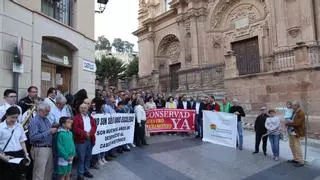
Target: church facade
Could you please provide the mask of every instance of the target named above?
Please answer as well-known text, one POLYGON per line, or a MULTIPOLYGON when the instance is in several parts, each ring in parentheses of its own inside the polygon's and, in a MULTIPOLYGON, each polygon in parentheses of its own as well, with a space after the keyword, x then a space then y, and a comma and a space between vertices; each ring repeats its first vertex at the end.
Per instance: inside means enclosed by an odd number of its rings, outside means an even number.
MULTIPOLYGON (((320 0, 314 0, 177 0, 140 0, 139 21, 139 29, 133 33, 138 36, 140 67, 138 82, 134 83, 137 87, 151 90, 172 93, 185 93, 193 96, 210 95, 225 96, 230 98, 237 97, 246 110, 254 117, 256 111, 263 105, 267 105, 272 108, 283 106, 287 100, 300 100, 311 119, 309 123, 316 123, 320 116, 319 108, 320 104, 320 86, 318 82, 320 78, 320 48, 319 44, 320 28, 320 0)), ((311 126, 310 131, 319 132, 311 126)))

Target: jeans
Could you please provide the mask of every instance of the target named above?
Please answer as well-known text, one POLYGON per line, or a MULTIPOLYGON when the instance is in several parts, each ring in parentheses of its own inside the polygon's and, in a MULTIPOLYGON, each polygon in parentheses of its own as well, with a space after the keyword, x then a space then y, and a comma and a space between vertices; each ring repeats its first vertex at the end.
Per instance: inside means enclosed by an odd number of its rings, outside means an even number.
POLYGON ((279 157, 279 148, 280 134, 276 135, 269 135, 269 139, 271 146, 272 151, 274 156, 277 157, 279 157))
POLYGON ((237 143, 239 148, 242 148, 243 146, 243 130, 242 121, 238 121, 237 125, 238 137, 237 143))
POLYGON ((200 116, 201 115, 196 115, 196 125, 197 135, 201 137, 203 137, 202 126, 202 120, 200 116))
POLYGON ((76 149, 79 160, 78 168, 77 173, 78 171, 78 176, 82 176, 85 172, 88 172, 89 168, 90 159, 91 159, 92 150, 93 146, 90 140, 86 140, 83 144, 76 144, 76 149))

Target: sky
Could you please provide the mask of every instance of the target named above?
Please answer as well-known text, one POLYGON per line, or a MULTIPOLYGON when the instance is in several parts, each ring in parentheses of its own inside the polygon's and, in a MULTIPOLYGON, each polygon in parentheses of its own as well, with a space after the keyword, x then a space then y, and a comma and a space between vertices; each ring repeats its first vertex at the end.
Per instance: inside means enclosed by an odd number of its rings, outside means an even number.
MULTIPOLYGON (((101 14, 95 13, 95 40, 99 36, 104 35, 112 44, 113 38, 121 38, 122 40, 126 40, 134 44, 134 51, 138 51, 137 43, 138 38, 135 36, 131 33, 138 29, 138 8, 139 0, 109 0, 109 1, 104 12, 101 14)), ((98 5, 96 3, 96 10, 98 9, 98 5)))

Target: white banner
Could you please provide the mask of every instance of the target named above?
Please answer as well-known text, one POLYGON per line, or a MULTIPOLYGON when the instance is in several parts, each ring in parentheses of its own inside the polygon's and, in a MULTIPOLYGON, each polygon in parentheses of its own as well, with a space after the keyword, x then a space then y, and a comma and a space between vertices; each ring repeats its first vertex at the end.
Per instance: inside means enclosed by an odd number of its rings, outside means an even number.
POLYGON ((96 114, 93 116, 96 121, 97 125, 96 140, 95 146, 93 147, 92 154, 97 154, 103 152, 105 152, 111 149, 122 145, 129 144, 133 143, 134 134, 135 120, 135 115, 133 114, 116 113, 114 114, 96 114))
POLYGON ((237 116, 233 114, 229 113, 219 112, 207 111, 203 111, 203 141, 211 142, 212 143, 230 147, 236 148, 237 132, 237 116))

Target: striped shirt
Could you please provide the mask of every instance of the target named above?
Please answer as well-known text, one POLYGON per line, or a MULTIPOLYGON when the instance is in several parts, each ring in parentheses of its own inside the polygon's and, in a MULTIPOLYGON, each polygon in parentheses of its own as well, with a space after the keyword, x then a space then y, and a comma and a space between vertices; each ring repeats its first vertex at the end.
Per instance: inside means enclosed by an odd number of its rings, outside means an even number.
POLYGON ((35 146, 51 146, 52 144, 52 135, 50 131, 51 127, 51 123, 47 117, 43 118, 38 115, 31 120, 31 121, 29 125, 29 137, 32 145, 35 146))

